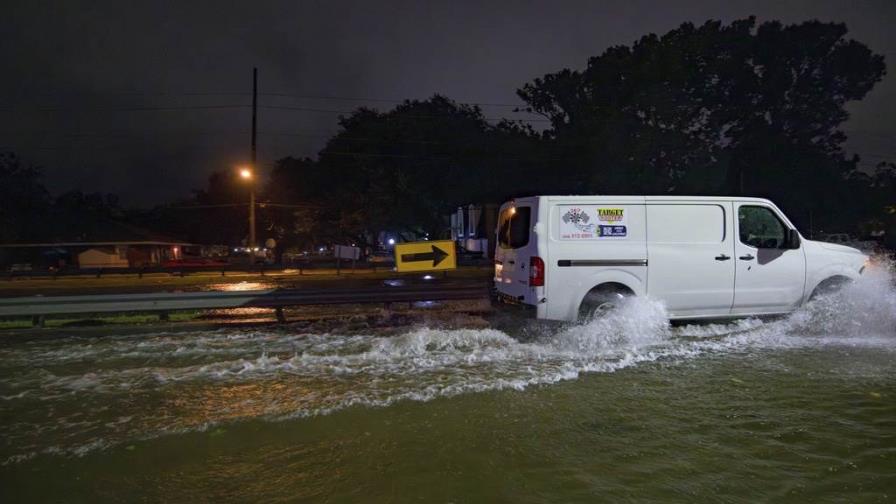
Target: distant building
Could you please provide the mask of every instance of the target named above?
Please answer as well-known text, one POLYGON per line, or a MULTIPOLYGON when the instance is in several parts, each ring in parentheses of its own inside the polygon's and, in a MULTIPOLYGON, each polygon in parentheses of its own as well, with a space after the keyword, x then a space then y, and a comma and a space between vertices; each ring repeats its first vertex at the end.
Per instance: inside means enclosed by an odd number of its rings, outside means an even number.
POLYGON ((499 205, 493 204, 471 204, 458 207, 456 212, 450 215, 451 238, 456 242, 458 247, 468 252, 481 253, 484 257, 493 258, 495 250, 495 232, 499 205))
POLYGON ((126 268, 130 266, 127 256, 127 247, 98 247, 88 249, 78 254, 77 259, 78 266, 82 268, 126 268))
POLYGON ((108 268, 135 268, 161 265, 165 261, 183 258, 185 249, 199 247, 188 243, 172 241, 110 241, 108 242, 73 242, 0 244, 0 266, 9 267, 14 264, 28 264, 32 270, 43 270, 51 268, 81 268, 85 269, 108 268))

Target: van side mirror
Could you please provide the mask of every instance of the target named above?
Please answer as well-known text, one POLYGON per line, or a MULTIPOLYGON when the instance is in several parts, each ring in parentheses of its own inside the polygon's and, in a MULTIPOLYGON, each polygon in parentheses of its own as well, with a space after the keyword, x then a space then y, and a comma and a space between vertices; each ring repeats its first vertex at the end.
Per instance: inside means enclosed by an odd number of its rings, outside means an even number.
POLYGON ((786 242, 784 248, 789 249, 799 249, 801 242, 800 235, 796 229, 789 229, 787 232, 787 237, 786 242))

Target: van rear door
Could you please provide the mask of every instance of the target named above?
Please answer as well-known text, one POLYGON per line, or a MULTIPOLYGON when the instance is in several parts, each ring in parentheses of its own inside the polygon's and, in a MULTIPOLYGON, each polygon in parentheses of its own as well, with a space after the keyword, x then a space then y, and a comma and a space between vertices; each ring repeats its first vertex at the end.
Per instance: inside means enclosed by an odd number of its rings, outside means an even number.
POLYGON ((537 304, 535 289, 529 286, 530 266, 530 258, 537 255, 537 241, 532 230, 537 217, 536 198, 529 198, 506 203, 500 208, 496 233, 495 272, 494 280, 497 291, 515 301, 527 304, 537 304))

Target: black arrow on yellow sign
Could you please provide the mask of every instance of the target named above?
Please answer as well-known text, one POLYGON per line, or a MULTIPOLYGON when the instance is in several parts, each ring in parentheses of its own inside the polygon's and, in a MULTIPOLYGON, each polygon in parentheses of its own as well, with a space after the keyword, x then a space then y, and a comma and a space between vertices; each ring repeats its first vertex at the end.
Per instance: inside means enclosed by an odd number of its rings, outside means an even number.
POLYGON ((401 257, 402 262, 417 262, 432 261, 434 267, 440 264, 450 254, 433 245, 431 252, 420 253, 402 254, 401 257))

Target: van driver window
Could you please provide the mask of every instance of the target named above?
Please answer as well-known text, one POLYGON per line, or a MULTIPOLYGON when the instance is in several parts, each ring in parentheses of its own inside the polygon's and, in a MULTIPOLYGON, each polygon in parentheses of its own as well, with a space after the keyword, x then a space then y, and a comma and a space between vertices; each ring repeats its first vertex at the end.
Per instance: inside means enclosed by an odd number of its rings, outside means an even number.
POLYGON ((741 206, 738 213, 739 223, 739 236, 741 243, 758 248, 772 249, 784 247, 786 237, 786 227, 769 208, 757 206, 741 206))

